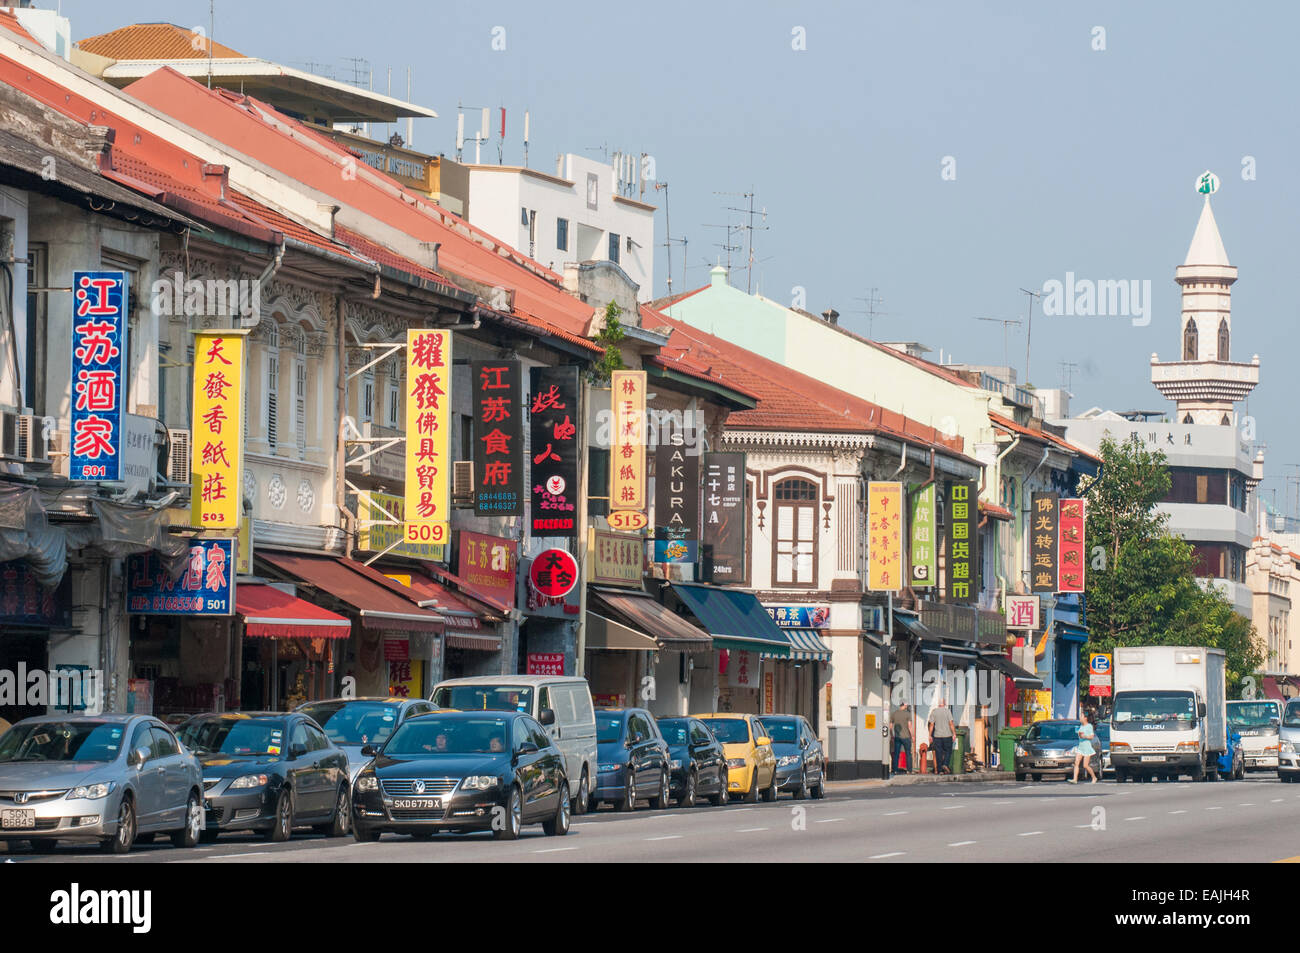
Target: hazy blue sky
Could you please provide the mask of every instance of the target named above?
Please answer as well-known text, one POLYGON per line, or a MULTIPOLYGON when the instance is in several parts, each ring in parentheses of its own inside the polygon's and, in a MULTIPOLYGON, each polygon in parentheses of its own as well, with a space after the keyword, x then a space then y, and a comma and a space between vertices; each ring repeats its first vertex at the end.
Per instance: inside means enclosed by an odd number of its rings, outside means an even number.
MULTIPOLYGON (((416 148, 453 153, 457 103, 508 108, 506 163, 520 163, 523 109, 531 110, 531 166, 552 171, 559 152, 649 152, 670 189, 673 236, 688 238, 688 272, 683 283, 680 246, 674 249, 674 290, 701 285, 720 252, 725 207, 742 201, 714 193, 755 191, 769 229, 755 234, 757 291, 788 304, 794 286, 805 287, 811 312, 835 306, 847 326, 866 333, 863 297, 878 288, 875 338, 917 341, 967 362, 1003 363, 1003 330, 974 316, 1025 318, 1025 289, 1066 277, 1151 280, 1151 324, 1135 328, 1127 317, 1034 317, 1030 381, 1041 387, 1062 384, 1061 361, 1073 361, 1074 411, 1094 406, 1172 410, 1149 383, 1149 355, 1178 358, 1180 300, 1173 269, 1183 260, 1200 210, 1194 179, 1208 167, 1223 180, 1213 206, 1230 259, 1241 270, 1233 294, 1233 360, 1262 357, 1261 383, 1247 407, 1267 448, 1267 483, 1283 502, 1287 464, 1300 462, 1290 381, 1297 342, 1294 270, 1297 202, 1297 7, 1289 3, 1128 2, 1075 4, 948 2, 832 3, 686 2, 559 4, 216 0, 215 38, 247 54, 299 65, 314 61, 350 75, 350 56, 368 60, 379 90, 393 66, 395 91, 405 94, 405 67, 414 67, 414 99, 441 114, 416 124, 416 148), (955 158, 955 180, 940 177, 945 156, 955 158), (1256 180, 1241 178, 1246 156, 1255 157, 1256 180), (802 26, 807 50, 792 50, 794 28, 802 26), (505 51, 491 48, 497 26, 505 28, 505 51), (1105 50, 1094 50, 1095 27, 1105 28, 1105 50)), ((76 40, 132 22, 165 20, 185 26, 208 24, 208 0, 63 0, 76 40)), ((1011 329, 1011 362, 1024 374, 1024 327, 1011 329)), ((656 264, 656 296, 664 292, 663 249, 656 264)))

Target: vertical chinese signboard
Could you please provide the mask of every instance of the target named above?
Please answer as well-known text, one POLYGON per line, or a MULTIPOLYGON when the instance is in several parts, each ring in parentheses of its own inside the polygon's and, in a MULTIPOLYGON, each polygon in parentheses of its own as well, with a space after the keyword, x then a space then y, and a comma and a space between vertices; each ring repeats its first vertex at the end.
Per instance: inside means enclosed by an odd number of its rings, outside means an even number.
POLYGON ((521 365, 515 361, 473 361, 472 365, 474 425, 475 514, 479 515, 515 516, 523 513, 523 451, 521 395, 521 365))
POLYGON ((946 601, 951 603, 970 604, 976 600, 979 590, 979 557, 977 511, 978 487, 974 481, 950 481, 947 488, 945 545, 946 549, 946 601))
POLYGON ((703 455, 704 479, 702 503, 703 513, 701 532, 702 559, 705 571, 704 580, 719 583, 740 583, 745 577, 745 543, 748 512, 745 503, 745 454, 734 452, 710 452, 703 455))
POLYGON ((613 416, 610 468, 610 509, 640 511, 646 508, 646 472, 645 447, 646 371, 620 370, 611 374, 611 396, 613 416))
POLYGON ((576 421, 581 419, 578 406, 578 368, 571 367, 531 368, 530 424, 531 464, 530 478, 531 494, 531 534, 537 536, 577 538, 578 469, 579 441, 576 421))
POLYGON ((1031 495, 1030 520, 1031 592, 1053 593, 1057 591, 1058 497, 1056 493, 1037 492, 1031 495))
POLYGON ((903 488, 900 482, 870 482, 868 490, 869 555, 869 591, 899 590, 902 586, 902 512, 903 488))
POLYGON ((1085 500, 1076 498, 1059 500, 1059 543, 1058 592, 1081 593, 1085 591, 1086 579, 1085 550, 1085 500))
POLYGON ((410 543, 443 543, 447 541, 450 512, 449 479, 452 467, 449 456, 452 350, 452 332, 445 330, 408 330, 407 354, 405 514, 404 537, 410 543))
POLYGON ((923 489, 911 494, 910 547, 910 563, 911 585, 915 588, 935 587, 937 583, 936 496, 936 485, 932 482, 923 489))
POLYGON ((247 330, 202 331, 195 335, 192 432, 193 448, 191 466, 193 478, 191 519, 194 525, 208 529, 238 529, 241 515, 244 381, 244 347, 247 330))
POLYGON ((122 429, 126 390, 128 311, 128 287, 126 274, 122 272, 79 272, 74 272, 74 288, 71 375, 73 400, 70 425, 71 443, 69 476, 71 480, 117 481, 121 479, 122 429))
POLYGON ((687 446, 684 432, 661 427, 659 444, 656 451, 655 531, 654 561, 661 563, 694 563, 698 559, 699 474, 700 458, 695 448, 687 446))

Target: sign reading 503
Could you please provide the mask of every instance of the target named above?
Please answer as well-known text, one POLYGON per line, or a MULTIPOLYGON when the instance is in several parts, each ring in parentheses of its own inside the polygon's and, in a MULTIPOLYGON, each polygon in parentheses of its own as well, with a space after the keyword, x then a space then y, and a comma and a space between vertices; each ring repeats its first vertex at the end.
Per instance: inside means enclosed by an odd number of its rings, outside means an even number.
POLYGON ((447 543, 449 536, 449 524, 445 522, 407 522, 403 524, 404 530, 404 540, 409 543, 432 544, 447 543))

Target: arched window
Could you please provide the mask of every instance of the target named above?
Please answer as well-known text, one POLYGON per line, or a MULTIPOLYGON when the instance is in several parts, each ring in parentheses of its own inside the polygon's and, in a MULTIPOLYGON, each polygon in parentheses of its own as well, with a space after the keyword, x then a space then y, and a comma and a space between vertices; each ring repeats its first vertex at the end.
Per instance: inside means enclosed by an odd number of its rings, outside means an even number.
POLYGON ((813 588, 817 580, 817 508, 819 493, 816 483, 803 479, 791 478, 776 483, 773 490, 775 509, 775 531, 773 535, 773 584, 813 588))
POLYGON ((1221 319, 1218 331, 1217 350, 1217 360, 1221 361, 1225 361, 1229 360, 1229 345, 1230 343, 1229 330, 1226 319, 1221 319))
POLYGON ((1193 361, 1197 360, 1198 352, 1198 340, 1196 324, 1194 318, 1189 318, 1185 326, 1183 340, 1183 361, 1193 361))

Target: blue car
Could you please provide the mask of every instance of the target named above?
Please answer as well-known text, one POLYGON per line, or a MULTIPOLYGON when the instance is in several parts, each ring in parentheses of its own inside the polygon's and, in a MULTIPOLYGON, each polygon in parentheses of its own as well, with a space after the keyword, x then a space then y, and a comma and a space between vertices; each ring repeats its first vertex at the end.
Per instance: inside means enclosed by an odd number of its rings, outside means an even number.
POLYGON ((1241 734, 1235 731, 1229 731, 1227 737, 1228 749, 1218 760, 1220 777, 1229 780, 1240 780, 1244 777, 1245 769, 1241 734))
POLYGON ((591 803, 594 810, 602 803, 612 803, 616 811, 632 811, 638 799, 647 799, 654 810, 668 807, 670 798, 670 759, 668 747, 652 714, 641 708, 599 709, 595 712, 597 731, 598 769, 596 784, 591 793, 591 803))
POLYGON ((825 759, 820 741, 805 718, 797 715, 764 715, 761 720, 771 739, 773 751, 777 759, 776 786, 778 793, 784 791, 792 792, 796 800, 806 799, 810 795, 817 800, 825 796, 825 759))

